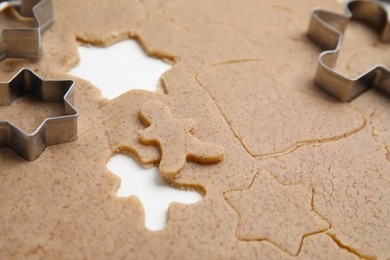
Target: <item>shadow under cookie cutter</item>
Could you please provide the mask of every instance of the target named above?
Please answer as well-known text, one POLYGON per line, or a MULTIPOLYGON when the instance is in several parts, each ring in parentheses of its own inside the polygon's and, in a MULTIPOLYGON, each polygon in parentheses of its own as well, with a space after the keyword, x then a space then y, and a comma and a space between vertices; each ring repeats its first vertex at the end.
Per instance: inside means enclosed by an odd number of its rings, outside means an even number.
POLYGON ((10 105, 16 99, 24 94, 32 94, 40 100, 44 102, 63 102, 64 106, 64 115, 45 119, 37 129, 32 134, 28 134, 10 122, 8 121, 0 121, 0 147, 7 147, 11 149, 24 159, 31 161, 36 159, 44 150, 47 146, 52 145, 69 142, 77 140, 77 129, 78 111, 73 107, 74 97, 74 82, 70 80, 66 80, 58 81, 54 80, 44 81, 32 71, 28 69, 21 69, 11 80, 6 83, 0 83, 0 106, 10 105))
POLYGON ((390 96, 390 69, 383 65, 378 65, 356 78, 349 78, 339 73, 334 69, 342 43, 343 38, 343 34, 350 20, 353 19, 363 22, 376 30, 380 35, 382 42, 390 42, 390 24, 386 6, 378 1, 352 0, 346 4, 346 14, 339 14, 328 10, 320 9, 313 10, 307 34, 314 42, 327 50, 321 53, 319 57, 317 70, 315 76, 315 81, 316 85, 341 101, 348 102, 352 100, 373 86, 377 87, 390 96))
POLYGON ((4 7, 0 9, 0 12, 11 11, 12 8, 16 9, 20 14, 21 16, 34 19, 34 27, 30 28, 0 28, 0 61, 9 58, 21 58, 36 59, 42 56, 41 33, 53 23, 53 15, 52 0, 21 0, 17 1, 13 0, 0 0, 0 4, 4 7))

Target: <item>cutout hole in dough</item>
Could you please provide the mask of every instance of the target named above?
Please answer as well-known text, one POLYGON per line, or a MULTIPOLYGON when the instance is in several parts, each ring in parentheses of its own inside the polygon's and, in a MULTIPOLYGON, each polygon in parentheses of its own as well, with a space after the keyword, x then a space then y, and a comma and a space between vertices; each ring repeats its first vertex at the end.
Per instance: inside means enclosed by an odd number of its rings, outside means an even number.
POLYGON ((143 206, 145 215, 145 225, 149 230, 156 231, 164 228, 168 221, 168 208, 171 202, 176 202, 184 204, 193 204, 199 202, 203 197, 199 192, 195 191, 182 190, 174 188, 165 182, 159 173, 158 168, 154 167, 146 169, 139 165, 135 159, 128 155, 118 154, 113 156, 107 165, 109 170, 121 179, 121 184, 116 194, 119 197, 126 197, 134 195, 138 197, 143 206))
POLYGON ((100 89, 104 97, 108 99, 112 99, 132 89, 139 89, 151 91, 155 91, 161 88, 160 83, 160 76, 172 66, 162 60, 149 56, 135 39, 127 39, 104 48, 91 46, 79 46, 80 64, 69 71, 69 74, 87 80, 100 89))

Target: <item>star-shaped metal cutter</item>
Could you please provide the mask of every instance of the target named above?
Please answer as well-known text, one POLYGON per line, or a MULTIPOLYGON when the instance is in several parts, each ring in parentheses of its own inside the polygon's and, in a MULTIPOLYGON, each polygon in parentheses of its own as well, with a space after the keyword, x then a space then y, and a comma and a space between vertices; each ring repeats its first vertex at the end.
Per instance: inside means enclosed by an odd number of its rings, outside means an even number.
POLYGON ((43 102, 60 102, 64 104, 64 115, 45 119, 37 129, 32 134, 28 134, 10 122, 8 121, 0 121, 0 147, 8 147, 25 159, 31 161, 36 159, 42 152, 48 146, 77 140, 77 127, 78 113, 73 106, 74 94, 74 82, 70 80, 57 81, 57 80, 44 81, 32 71, 28 69, 21 69, 8 83, 0 83, 0 106, 10 105, 17 98, 25 94, 31 94, 43 102))
POLYGON ((328 10, 320 9, 315 9, 312 13, 308 31, 308 36, 316 43, 327 50, 320 54, 315 79, 316 85, 340 100, 345 102, 349 102, 364 92, 369 88, 375 86, 382 90, 386 93, 390 95, 390 71, 386 66, 382 65, 376 66, 357 78, 350 78, 343 75, 334 70, 343 39, 343 33, 351 19, 355 19, 367 24, 379 33, 383 42, 390 42, 390 24, 386 6, 382 3, 377 1, 354 0, 347 3, 345 14, 339 14, 328 10))
POLYGON ((19 12, 21 16, 33 18, 34 20, 34 27, 30 28, 1 28, 0 24, 0 61, 9 58, 24 58, 35 59, 41 57, 42 55, 41 33, 53 23, 53 15, 52 0, 21 0, 17 1, 13 0, 0 0, 0 12, 10 11, 13 7, 19 12))

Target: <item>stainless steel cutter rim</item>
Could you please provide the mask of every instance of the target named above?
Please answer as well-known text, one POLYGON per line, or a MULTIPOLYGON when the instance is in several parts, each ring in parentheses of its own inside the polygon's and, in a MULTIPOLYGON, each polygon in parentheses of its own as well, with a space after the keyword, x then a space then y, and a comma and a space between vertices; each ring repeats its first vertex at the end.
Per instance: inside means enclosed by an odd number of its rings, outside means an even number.
MULTIPOLYGON (((10 88, 10 84, 22 73, 29 73, 38 79, 42 82, 53 82, 63 84, 68 84, 67 89, 61 101, 64 105, 64 115, 60 116, 46 118, 35 130, 33 133, 27 133, 8 120, 0 120, 0 128, 8 125, 11 135, 15 133, 20 136, 26 144, 22 147, 14 147, 19 144, 12 144, 7 138, 3 138, 6 140, 5 146, 0 144, 0 148, 5 147, 9 148, 26 160, 32 161, 39 157, 46 147, 52 145, 56 145, 61 143, 65 143, 77 140, 77 128, 78 112, 73 105, 74 81, 70 80, 42 80, 36 73, 29 69, 23 68, 8 81, 1 84, 7 84, 10 88), (65 122, 71 125, 70 129, 68 126, 68 131, 53 133, 47 133, 48 129, 50 123, 56 123, 59 122, 65 122), (54 139, 63 139, 60 141, 51 141, 54 135, 54 139), (31 145, 31 143, 35 143, 35 146, 31 145), (59 136, 65 136, 63 138, 59 136), (50 134, 51 138, 48 137, 50 134)), ((10 99, 9 104, 15 101, 10 99)))
MULTIPOLYGON (((345 14, 341 14, 324 8, 315 8, 312 12, 312 19, 309 28, 308 35, 312 40, 326 49, 325 51, 321 52, 318 58, 318 65, 315 79, 315 83, 320 87, 342 101, 350 101, 366 91, 369 87, 361 83, 367 78, 374 78, 370 81, 374 83, 379 80, 381 75, 386 74, 390 75, 390 71, 388 67, 382 64, 375 65, 363 73, 356 77, 345 76, 334 69, 340 51, 344 36, 343 32, 346 28, 350 20, 354 18, 354 11, 352 5, 361 4, 366 4, 380 9, 383 13, 383 22, 382 27, 376 28, 373 25, 374 29, 379 29, 379 33, 381 40, 390 41, 390 22, 388 21, 389 15, 387 9, 382 3, 377 1, 357 0, 351 0, 346 5, 345 14), (329 31, 324 33, 328 36, 331 33, 337 36, 336 40, 324 43, 324 36, 317 31, 311 29, 313 25, 319 25, 329 31), (331 80, 336 83, 336 87, 331 85, 323 76, 332 76, 331 80), (338 19, 342 22, 331 25, 327 20, 338 19), (328 19, 321 17, 328 16, 328 19), (330 61, 326 61, 327 57, 330 61), (342 91, 344 86, 346 89, 342 91), (317 24, 313 23, 314 20, 317 24)), ((390 94, 390 84, 382 88, 385 92, 390 94)), ((316 29, 323 29, 318 27, 316 29)), ((325 42, 330 40, 326 39, 325 42)))
MULTIPOLYGON (((338 54, 341 48, 344 37, 343 32, 330 25, 318 16, 313 17, 318 20, 318 22, 325 26, 330 30, 337 34, 338 34, 338 40, 336 46, 333 50, 328 50, 321 52, 318 59, 321 64, 331 70, 334 69, 323 62, 323 57, 332 54, 338 54)), ((337 16, 343 16, 350 21, 353 15, 349 7, 350 4, 356 2, 364 2, 376 5, 386 10, 385 6, 379 2, 374 2, 362 0, 350 0, 346 6, 346 14, 340 14, 329 9, 321 8, 314 8, 313 13, 317 11, 325 11, 330 14, 337 16)), ((339 75, 341 77, 345 78, 349 80, 354 81, 361 79, 364 75, 369 73, 378 68, 382 68, 390 72, 388 68, 383 64, 379 64, 372 67, 360 75, 355 77, 346 76, 334 70, 334 73, 339 75)), ((386 13, 386 19, 388 18, 387 11, 386 13)))
MULTIPOLYGON (((31 15, 30 13, 25 17, 33 18, 35 25, 34 27, 24 28, 0 28, 0 41, 4 47, 4 49, 0 49, 0 62, 8 58, 21 58, 36 59, 42 57, 42 52, 41 33, 53 24, 52 0, 21 0, 17 1, 11 0, 0 0, 0 4, 3 3, 9 6, 18 7, 24 3, 28 3, 28 7, 33 3, 31 7, 31 15), (21 47, 14 43, 20 41, 29 41, 21 47)), ((0 11, 1 12, 8 7, 3 7, 0 11)))
MULTIPOLYGON (((25 30, 36 29, 40 28, 43 31, 49 27, 53 22, 54 21, 53 17, 52 12, 48 15, 47 15, 46 19, 41 20, 39 15, 36 14, 40 11, 38 10, 46 6, 50 7, 51 10, 52 8, 52 0, 32 0, 36 3, 31 7, 31 14, 24 15, 19 12, 18 12, 21 17, 31 18, 33 19, 36 26, 37 27, 29 28, 20 28, 10 29, 13 30, 25 30)), ((0 8, 0 12, 3 11, 2 9, 6 9, 8 5, 9 6, 14 7, 17 11, 23 2, 24 1, 32 1, 30 0, 0 0, 0 4, 4 4, 4 6, 1 10, 0 8)), ((9 29, 5 28, 4 29, 8 30, 9 29)))
MULTIPOLYGON (((74 84, 73 82, 71 86, 64 97, 64 105, 65 103, 70 107, 71 107, 74 113, 75 114, 69 115, 67 115, 52 117, 45 118, 39 126, 31 133, 29 133, 20 129, 20 128, 8 120, 0 120, 0 124, 2 122, 8 123, 11 126, 18 130, 19 130, 27 137, 32 137, 36 136, 41 129, 48 121, 56 120, 59 118, 63 119, 74 118, 78 116, 78 112, 71 103, 67 100, 68 94, 72 91, 73 91, 74 84)), ((74 81, 70 81, 68 82, 72 82, 74 81)))

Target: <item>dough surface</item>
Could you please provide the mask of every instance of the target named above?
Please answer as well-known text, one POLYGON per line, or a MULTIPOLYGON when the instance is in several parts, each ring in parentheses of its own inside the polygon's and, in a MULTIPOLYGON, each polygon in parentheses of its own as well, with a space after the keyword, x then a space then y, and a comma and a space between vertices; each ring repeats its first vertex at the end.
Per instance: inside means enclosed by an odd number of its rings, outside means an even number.
MULTIPOLYGON (((321 7, 341 12, 344 8, 334 0, 244 0, 169 0, 100 0, 98 4, 93 0, 53 0, 55 23, 42 35, 44 56, 39 61, 19 60, 6 60, 0 63, 0 81, 6 81, 22 67, 30 68, 45 79, 75 79, 75 106, 79 113, 78 141, 49 147, 33 162, 24 161, 7 148, 0 148, 0 259, 105 259, 109 258, 154 259, 376 259, 390 259, 390 98, 373 89, 349 103, 339 103, 312 84, 320 49, 305 36, 312 8, 321 7), (137 197, 119 198, 115 196, 121 181, 105 167, 109 159, 115 153, 128 153, 145 166, 157 168, 162 156, 158 148, 139 143, 139 131, 146 129, 140 118, 141 108, 148 102, 164 102, 176 119, 190 119, 197 124, 193 136, 201 142, 223 146, 223 158, 216 163, 186 162, 179 175, 164 177, 167 183, 181 189, 196 189, 204 195, 203 200, 193 205, 170 204, 167 227, 157 232, 148 231, 144 225, 144 210, 137 197), (71 77, 67 72, 79 62, 77 48, 80 44, 104 46, 129 38, 136 38, 149 55, 166 60, 174 66, 161 77, 164 93, 132 90, 112 100, 104 99, 94 85, 81 79, 71 77)), ((378 63, 387 64, 390 45, 378 44, 372 30, 354 23, 347 31, 337 69, 346 74, 355 75, 378 63), (365 55, 357 51, 362 47, 365 55)), ((58 107, 39 104, 32 100, 17 99, 11 107, 0 107, 0 120, 12 120, 28 131, 35 128, 43 118, 59 113, 58 107)), ((0 22, 15 19, 14 26, 29 24, 5 12, 0 12, 0 22)))

